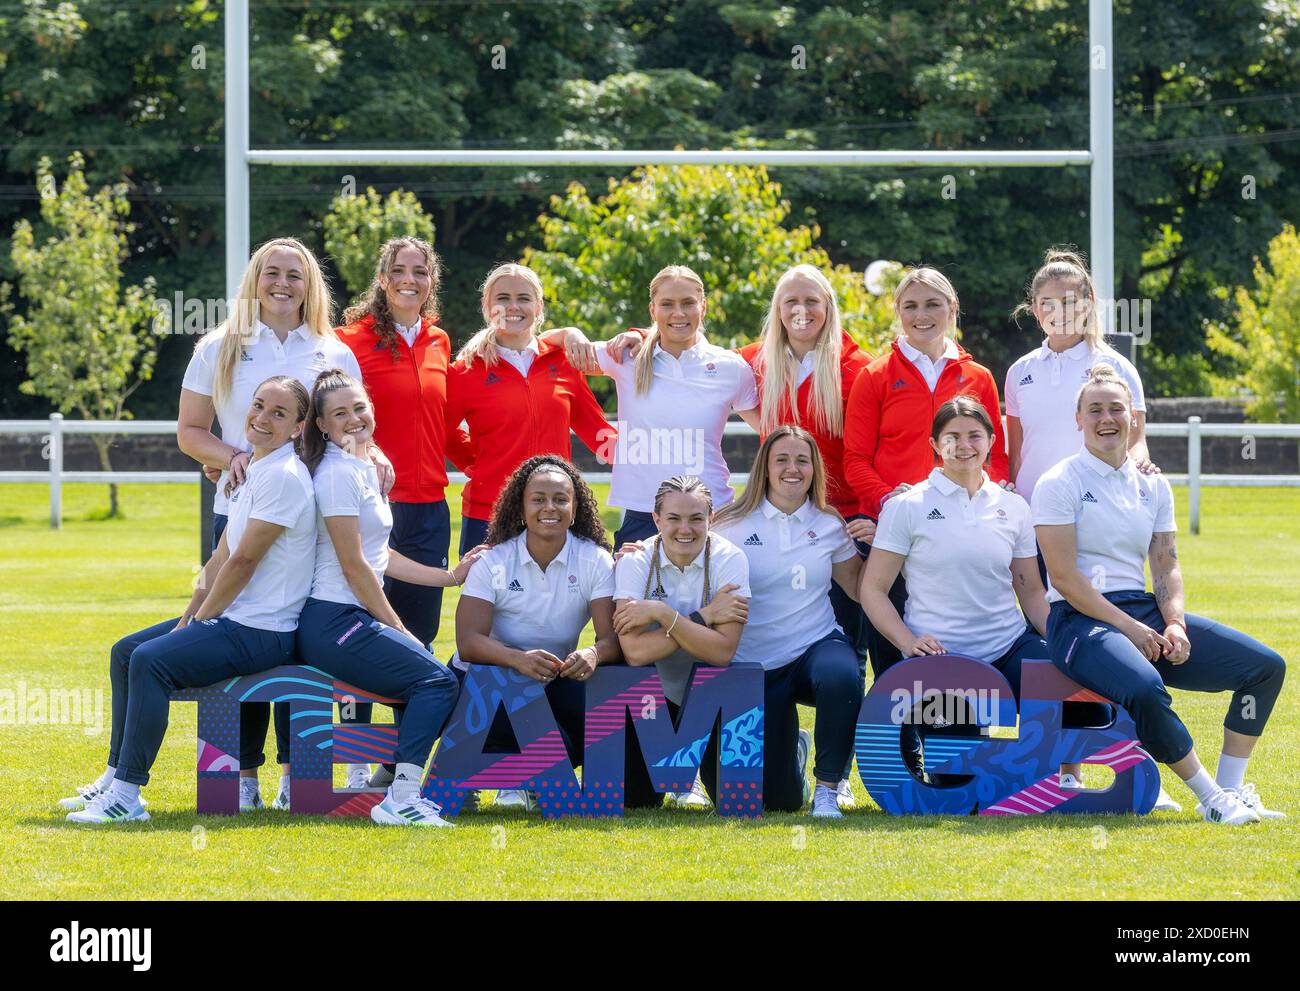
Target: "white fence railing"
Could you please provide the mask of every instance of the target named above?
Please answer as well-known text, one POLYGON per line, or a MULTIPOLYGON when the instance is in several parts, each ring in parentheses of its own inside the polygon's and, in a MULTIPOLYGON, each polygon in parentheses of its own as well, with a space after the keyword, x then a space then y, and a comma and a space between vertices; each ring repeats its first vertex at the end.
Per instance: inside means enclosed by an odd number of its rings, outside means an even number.
MULTIPOLYGON (((175 435, 176 421, 148 420, 104 421, 66 420, 57 412, 45 420, 0 420, 0 434, 44 434, 48 469, 41 471, 0 471, 0 482, 48 483, 50 490, 50 521, 53 528, 61 527, 62 483, 194 483, 200 478, 198 471, 64 471, 63 466, 63 437, 73 434, 134 434, 175 435)), ((1187 485, 1190 531, 1199 534, 1201 489, 1203 485, 1239 487, 1300 486, 1300 475, 1201 474, 1201 441, 1202 437, 1270 438, 1300 441, 1300 423, 1272 424, 1203 423, 1198 416, 1190 416, 1185 423, 1147 423, 1146 432, 1149 437, 1186 437, 1188 448, 1188 473, 1167 475, 1172 485, 1187 485)), ((753 434, 751 427, 741 421, 726 423, 726 435, 753 434)), ((608 483, 609 472, 585 472, 582 477, 590 483, 608 483)), ((731 473, 731 484, 746 484, 748 473, 731 473)), ((451 483, 463 483, 467 477, 461 473, 448 473, 451 483)))

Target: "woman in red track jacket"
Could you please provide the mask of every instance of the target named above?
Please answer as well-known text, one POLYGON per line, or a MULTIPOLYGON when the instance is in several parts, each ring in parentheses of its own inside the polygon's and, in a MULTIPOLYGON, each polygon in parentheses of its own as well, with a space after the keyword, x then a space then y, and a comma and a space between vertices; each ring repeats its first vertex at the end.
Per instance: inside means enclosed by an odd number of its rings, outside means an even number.
POLYGON ((447 428, 468 424, 472 466, 462 497, 461 552, 484 541, 496 498, 515 469, 530 457, 554 453, 570 460, 570 428, 606 464, 611 460, 617 436, 583 376, 568 362, 562 342, 537 339, 543 316, 543 289, 536 273, 524 266, 506 263, 491 270, 482 286, 482 310, 486 325, 463 346, 448 374, 447 428))
MULTIPOLYGON (((936 269, 925 267, 908 271, 894 292, 894 307, 901 333, 889 352, 873 360, 854 382, 845 411, 844 456, 845 478, 859 499, 859 512, 875 520, 885 500, 927 478, 937 461, 928 439, 935 412, 957 394, 970 394, 989 412, 996 432, 985 469, 990 479, 1006 486, 1008 478, 1008 461, 996 382, 988 368, 979 364, 954 341, 959 304, 956 292, 948 279, 936 269)), ((902 658, 897 647, 870 627, 867 635, 875 677, 902 658)), ((890 594, 901 616, 906 600, 906 587, 900 576, 890 594)))

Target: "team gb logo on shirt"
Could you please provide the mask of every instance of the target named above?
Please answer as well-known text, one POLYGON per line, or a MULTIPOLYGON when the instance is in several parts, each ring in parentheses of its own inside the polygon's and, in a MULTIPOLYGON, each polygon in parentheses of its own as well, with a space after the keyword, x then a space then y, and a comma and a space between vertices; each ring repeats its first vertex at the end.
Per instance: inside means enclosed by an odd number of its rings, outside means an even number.
POLYGON ((815 530, 810 529, 807 533, 809 540, 810 544, 818 544, 818 538, 815 530))
POLYGON ((996 514, 1000 520, 1001 519, 1005 520, 1007 517, 1007 512, 1003 509, 999 508, 996 510, 996 514))
POLYGON ((570 591, 579 591, 578 584, 578 580, 577 575, 571 574, 567 577, 568 585, 570 591))
POLYGON ((324 369, 327 363, 325 354, 322 350, 318 350, 313 353, 312 364, 315 369, 324 369))
POLYGON ((707 375, 715 376, 717 373, 716 363, 712 362, 708 362, 705 366, 705 371, 707 375))

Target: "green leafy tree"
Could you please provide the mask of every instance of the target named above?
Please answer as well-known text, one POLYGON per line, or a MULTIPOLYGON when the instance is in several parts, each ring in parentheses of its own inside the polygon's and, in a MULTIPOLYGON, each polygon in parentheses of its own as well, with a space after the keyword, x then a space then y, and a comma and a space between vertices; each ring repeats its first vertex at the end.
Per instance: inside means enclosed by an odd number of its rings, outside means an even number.
POLYGON ((579 183, 551 201, 551 214, 539 218, 544 248, 525 251, 524 262, 537 270, 554 301, 548 307, 548 323, 573 324, 600 338, 647 321, 648 286, 655 273, 670 263, 693 267, 706 285, 708 308, 706 324, 713 342, 734 348, 760 335, 763 318, 778 277, 790 266, 806 262, 824 270, 836 288, 845 328, 860 344, 875 354, 887 345, 890 316, 888 298, 867 292, 861 273, 832 264, 826 252, 815 244, 819 232, 815 226, 785 226, 791 207, 763 167, 688 167, 642 167, 620 182, 610 180, 607 194, 594 201, 579 183))
MULTIPOLYGON (((8 338, 12 348, 26 355, 27 378, 19 387, 25 395, 47 398, 61 413, 75 412, 87 420, 129 419, 125 401, 152 373, 160 341, 170 324, 154 320, 158 314, 152 278, 139 285, 122 286, 122 266, 128 255, 129 206, 122 183, 90 193, 80 152, 69 156, 69 172, 60 190, 47 159, 42 158, 36 170, 42 217, 51 234, 41 243, 25 218, 14 225, 10 256, 17 271, 19 292, 28 302, 26 315, 14 314, 8 301, 9 283, 2 287, 11 319, 8 338)), ((102 469, 111 470, 109 451, 112 435, 93 434, 102 469)), ((117 486, 110 483, 110 517, 119 515, 117 486)))
POLYGON ((1213 350, 1228 357, 1241 371, 1234 377, 1219 377, 1215 383, 1223 394, 1248 394, 1254 398, 1246 410, 1254 419, 1265 422, 1300 420, 1300 240, 1295 227, 1289 224, 1269 242, 1267 266, 1257 258, 1254 269, 1255 289, 1238 286, 1233 296, 1236 306, 1235 333, 1219 325, 1210 329, 1209 344, 1213 350))
POLYGON ((371 187, 367 187, 363 195, 344 194, 336 197, 324 221, 324 241, 327 252, 331 255, 350 294, 355 297, 370 286, 380 248, 391 238, 401 236, 416 236, 433 245, 435 237, 435 223, 424 211, 418 199, 406 190, 394 190, 384 199, 371 187))

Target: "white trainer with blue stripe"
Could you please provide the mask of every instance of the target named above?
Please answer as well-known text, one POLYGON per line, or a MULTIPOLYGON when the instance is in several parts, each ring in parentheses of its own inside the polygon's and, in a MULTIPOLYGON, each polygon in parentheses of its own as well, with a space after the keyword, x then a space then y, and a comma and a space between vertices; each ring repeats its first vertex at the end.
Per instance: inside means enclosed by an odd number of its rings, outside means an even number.
POLYGON ((84 809, 69 813, 66 817, 67 821, 88 824, 115 824, 133 821, 149 821, 150 815, 141 801, 129 803, 119 798, 110 791, 102 791, 87 803, 84 809))
POLYGON ((382 802, 372 807, 370 816, 374 822, 384 825, 403 826, 452 827, 453 823, 441 817, 441 806, 427 799, 418 797, 408 804, 396 803, 390 790, 382 802))

